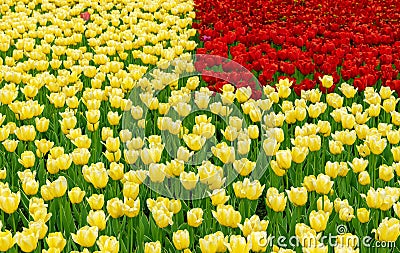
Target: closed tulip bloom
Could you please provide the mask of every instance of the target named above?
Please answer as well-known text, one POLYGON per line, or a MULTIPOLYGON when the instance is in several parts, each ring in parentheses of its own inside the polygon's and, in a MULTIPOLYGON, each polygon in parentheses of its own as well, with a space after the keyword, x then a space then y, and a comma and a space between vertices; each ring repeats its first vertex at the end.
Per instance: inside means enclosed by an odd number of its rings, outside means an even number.
POLYGON ((248 125, 248 129, 249 137, 252 139, 257 139, 259 136, 259 129, 257 125, 250 125, 249 127, 248 125))
POLYGON ((361 145, 356 146, 357 148, 357 150, 360 156, 365 157, 369 155, 371 151, 370 150, 368 146, 369 145, 363 144, 361 145))
POLYGON ((17 244, 23 252, 30 252, 34 251, 37 247, 38 239, 38 234, 36 233, 31 229, 25 229, 21 232, 18 232, 15 234, 14 239, 17 244))
POLYGON ((270 162, 270 166, 272 170, 277 176, 281 177, 285 175, 287 171, 288 170, 281 169, 278 164, 275 160, 271 160, 270 162))
POLYGON ((336 178, 337 177, 339 172, 340 166, 338 162, 333 162, 328 161, 325 166, 325 174, 332 178, 336 178))
POLYGON ((123 196, 127 198, 136 199, 139 193, 139 184, 138 184, 131 182, 128 181, 123 184, 123 196))
POLYGON ((291 152, 292 161, 298 164, 302 163, 306 158, 309 152, 308 147, 303 147, 293 146, 291 152))
POLYGON ((346 114, 342 115, 342 120, 341 118, 342 126, 343 128, 348 129, 353 129, 354 126, 356 122, 355 123, 355 119, 354 115, 350 114, 346 114))
POLYGON ((321 78, 320 76, 320 80, 321 82, 323 87, 328 88, 330 88, 333 84, 333 77, 329 75, 325 75, 321 78))
POLYGON ((375 239, 379 241, 391 242, 395 242, 398 238, 400 234, 400 223, 399 219, 386 217, 381 223, 380 223, 378 228, 373 230, 372 232, 375 233, 375 239))
POLYGON ((34 195, 38 192, 39 186, 39 182, 35 180, 31 179, 27 179, 22 181, 22 188, 25 194, 28 195, 34 195))
POLYGON ((272 156, 276 154, 279 148, 280 144, 274 139, 268 138, 269 139, 265 139, 263 143, 263 148, 267 156, 272 156))
POLYGON ((88 164, 89 159, 91 155, 88 149, 82 148, 76 148, 71 154, 71 156, 72 160, 75 165, 84 165, 88 164))
POLYGON ((382 165, 380 166, 379 167, 379 178, 384 181, 387 182, 394 178, 394 170, 392 166, 382 165))
POLYGON ((5 232, 1 231, 0 232, 0 251, 5 252, 11 248, 12 248, 15 242, 14 237, 13 239, 12 233, 8 230, 3 231, 5 232))
POLYGON ((46 242, 50 248, 56 248, 60 250, 61 251, 63 250, 66 244, 66 241, 61 232, 52 232, 54 233, 49 233, 46 239, 46 242))
POLYGON ((340 87, 339 88, 339 89, 343 94, 346 98, 353 98, 354 96, 357 92, 357 88, 353 88, 355 87, 346 83, 342 83, 340 87))
POLYGON ((386 194, 384 190, 385 189, 379 188, 376 190, 371 187, 368 192, 367 195, 363 194, 361 194, 361 197, 365 198, 367 204, 369 208, 379 209, 384 204, 385 194, 386 194))
POLYGON ((233 163, 233 167, 239 174, 243 176, 247 176, 252 172, 256 165, 256 163, 248 160, 247 158, 242 158, 242 159, 234 161, 233 163))
POLYGON ((217 252, 218 248, 218 243, 215 239, 212 233, 211 235, 207 235, 203 238, 200 238, 199 241, 200 249, 202 253, 212 253, 217 252))
POLYGON ((212 193, 209 193, 209 195, 212 201, 212 205, 215 206, 217 206, 221 204, 223 205, 224 204, 228 201, 230 197, 228 196, 226 196, 226 192, 225 189, 216 189, 215 191, 214 189, 212 193))
POLYGON ((390 144, 395 145, 399 143, 400 141, 400 131, 396 130, 397 131, 393 130, 389 130, 386 135, 387 139, 390 144))
POLYGON ((48 229, 48 228, 44 221, 43 220, 40 220, 36 221, 30 221, 29 224, 29 229, 33 231, 34 233, 38 235, 38 239, 43 239, 47 233, 48 229))
POLYGON ((378 136, 377 135, 373 135, 371 136, 367 136, 366 144, 367 144, 372 153, 376 155, 380 155, 383 151, 385 148, 387 144, 387 140, 383 138, 382 139, 378 136))
POLYGON ((400 147, 398 146, 396 147, 391 148, 391 152, 393 156, 393 158, 395 162, 399 162, 400 160, 400 147))
POLYGON ((152 163, 149 165, 149 171, 148 169, 149 175, 149 177, 152 182, 159 183, 163 182, 165 178, 166 174, 165 170, 166 170, 166 164, 152 163))
POLYGON ((369 185, 371 182, 370 176, 368 172, 369 171, 362 171, 358 176, 358 182, 362 185, 369 185))
POLYGON ((140 198, 136 198, 136 200, 132 199, 129 199, 125 198, 124 201, 123 209, 124 215, 130 218, 136 217, 139 213, 140 209, 140 198))
POLYGON ((352 162, 350 163, 349 164, 352 169, 354 173, 358 173, 363 171, 367 168, 369 161, 362 158, 353 158, 352 162))
POLYGON ((8 139, 4 141, 3 140, 2 144, 7 151, 11 153, 15 152, 16 149, 19 141, 17 140, 12 140, 8 139))
POLYGON ((305 188, 306 186, 307 191, 310 192, 315 191, 316 187, 316 179, 315 175, 312 175, 304 177, 304 179, 302 184, 305 188))
POLYGON ((191 134, 185 135, 187 134, 183 135, 183 139, 188 147, 192 150, 194 151, 198 151, 202 148, 206 141, 206 138, 202 136, 193 134, 191 134))
POLYGON ((260 220, 259 216, 258 215, 254 215, 249 219, 250 218, 246 218, 243 225, 239 223, 239 227, 245 237, 249 236, 252 232, 266 231, 267 228, 269 224, 269 221, 264 220, 260 220))
POLYGON ((328 197, 329 196, 324 195, 324 196, 319 197, 317 201, 317 209, 326 212, 328 212, 330 215, 332 212, 334 204, 330 200, 328 197))
POLYGON ((107 211, 110 215, 110 216, 114 218, 118 218, 122 216, 123 216, 123 201, 116 197, 107 201, 107 211))
POLYGON ((114 138, 110 137, 106 140, 106 141, 105 145, 107 149, 107 151, 111 152, 113 153, 118 151, 120 146, 120 142, 119 137, 114 138))
POLYGON ((72 204, 76 204, 81 203, 85 195, 85 191, 83 191, 78 187, 73 187, 68 193, 69 198, 72 204))
POLYGON ((251 243, 246 241, 246 238, 243 237, 239 235, 231 235, 230 238, 229 243, 226 242, 225 244, 229 251, 229 252, 234 253, 249 253, 251 248, 251 243))
POLYGON ((308 146, 309 150, 313 152, 313 151, 317 151, 321 149, 321 137, 318 135, 312 135, 308 137, 308 146))
POLYGON ((198 175, 193 172, 188 172, 190 173, 183 171, 180 175, 180 180, 183 186, 186 190, 191 190, 195 188, 199 179, 199 175, 198 175))
POLYGON ((76 234, 72 233, 72 237, 73 241, 83 247, 87 247, 87 248, 91 247, 95 244, 98 234, 98 227, 94 226, 95 227, 84 226, 78 230, 76 234))
POLYGON ((189 210, 187 213, 187 217, 188 225, 192 227, 198 227, 202 224, 203 220, 203 210, 200 208, 196 208, 189 210))
POLYGON ((35 156, 33 152, 31 151, 25 151, 21 154, 21 158, 17 160, 19 161, 18 162, 26 168, 29 168, 34 166, 35 162, 35 156))
POLYGON ((162 210, 157 209, 152 211, 152 215, 155 221, 157 226, 160 228, 164 228, 168 226, 173 224, 172 217, 173 214, 174 213, 163 210, 162 210))
POLYGON ((52 195, 56 198, 64 196, 67 190, 67 181, 65 177, 64 176, 60 176, 54 181, 50 184, 51 192, 52 190, 52 195))
POLYGON ((315 188, 316 192, 323 195, 327 195, 331 190, 334 183, 335 182, 331 181, 329 176, 323 174, 319 174, 315 182, 315 188))
POLYGON ((115 126, 113 125, 118 125, 122 116, 123 115, 118 115, 118 112, 113 112, 109 111, 107 115, 107 119, 110 124, 110 125, 115 126))
POLYGON ((290 190, 286 190, 286 192, 289 198, 289 201, 295 205, 296 206, 303 206, 307 203, 308 197, 308 193, 306 188, 304 187, 302 187, 294 188, 292 186, 290 190))
POLYGON ((360 208, 358 209, 357 210, 357 217, 360 222, 361 223, 365 223, 369 221, 370 219, 370 211, 368 209, 364 208, 360 208))
POLYGON ((175 157, 179 160, 181 160, 185 162, 188 162, 190 158, 191 158, 194 153, 193 151, 189 151, 186 147, 180 146, 177 151, 177 156, 175 157))
POLYGON ((87 217, 87 221, 89 225, 93 227, 96 226, 100 231, 105 229, 106 227, 106 223, 107 221, 106 216, 103 210, 100 210, 96 211, 90 210, 88 215, 87 217))
POLYGON ((104 196, 103 194, 97 195, 99 194, 94 194, 90 196, 87 200, 89 204, 91 209, 94 210, 98 210, 102 209, 102 208, 104 204, 104 196))
POLYGON ((340 141, 331 141, 330 139, 329 144, 329 152, 333 155, 337 155, 341 154, 343 150, 344 150, 343 145, 340 141))
POLYGON ((24 125, 20 127, 15 131, 15 133, 17 137, 20 141, 32 141, 35 139, 36 135, 36 131, 33 125, 24 125))
POLYGON ((49 126, 50 120, 44 117, 40 118, 35 118, 35 122, 36 130, 40 132, 42 132, 42 133, 47 131, 49 126))
POLYGON ((329 217, 329 213, 324 211, 320 210, 317 212, 313 210, 310 214, 309 218, 310 222, 310 226, 317 232, 320 232, 325 230, 329 217))
POLYGON ((161 243, 158 241, 154 242, 149 242, 145 243, 144 253, 161 253, 161 243))
POLYGON ((16 193, 12 193, 0 195, 0 209, 4 211, 5 213, 10 214, 14 213, 18 208, 20 201, 21 197, 19 191, 16 193))
POLYGON ((279 193, 276 188, 272 187, 267 190, 266 203, 269 208, 276 212, 282 212, 285 210, 287 199, 284 193, 279 193))
POLYGON ((355 216, 354 215, 354 210, 351 206, 349 207, 345 207, 340 209, 339 214, 339 219, 346 222, 350 222, 355 216))
POLYGON ((234 228, 237 228, 241 221, 241 216, 240 212, 236 211, 231 205, 220 205, 218 206, 217 207, 217 211, 212 211, 213 217, 223 226, 234 228))
POLYGON ((114 180, 121 180, 123 178, 124 174, 124 165, 122 163, 112 162, 110 165, 110 169, 107 171, 109 176, 114 180))
POLYGON ((118 253, 119 251, 119 241, 113 236, 100 236, 98 240, 97 239, 97 244, 101 252, 118 253))
POLYGON ((190 238, 188 230, 184 229, 186 230, 179 230, 173 233, 173 241, 174 245, 177 250, 183 250, 189 247, 190 242, 190 238))
POLYGON ((276 160, 278 164, 281 169, 289 169, 291 166, 292 156, 290 150, 280 150, 276 152, 276 160))

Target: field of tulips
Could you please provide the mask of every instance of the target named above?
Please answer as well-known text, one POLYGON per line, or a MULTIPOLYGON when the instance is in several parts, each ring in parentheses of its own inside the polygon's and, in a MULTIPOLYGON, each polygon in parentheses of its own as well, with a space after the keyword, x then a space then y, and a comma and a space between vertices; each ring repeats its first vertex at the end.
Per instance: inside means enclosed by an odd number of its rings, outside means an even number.
POLYGON ((355 253, 400 252, 400 144, 399 70, 400 66, 400 6, 398 1, 252 0, 245 1, 231 0, 206 1, 196 0, 85 0, 4 0, 0 7, 0 252, 99 252, 103 253, 126 252, 148 253, 191 252, 355 253))

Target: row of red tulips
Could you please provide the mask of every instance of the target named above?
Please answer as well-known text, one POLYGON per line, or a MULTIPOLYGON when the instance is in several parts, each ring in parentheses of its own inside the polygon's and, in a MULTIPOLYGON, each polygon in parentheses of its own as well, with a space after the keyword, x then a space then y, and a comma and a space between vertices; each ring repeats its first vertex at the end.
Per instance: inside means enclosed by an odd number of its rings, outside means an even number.
MULTIPOLYGON (((241 1, 237 0, 221 0, 219 1, 197 1, 197 17, 200 22, 192 25, 199 30, 200 38, 203 42, 203 47, 196 51, 200 54, 213 54, 232 59, 248 69, 257 72, 257 76, 262 85, 276 82, 277 78, 282 75, 295 78, 302 83, 294 87, 296 91, 313 88, 316 84, 313 80, 319 80, 319 76, 327 74, 333 76, 336 84, 340 79, 352 84, 360 90, 379 83, 400 92, 400 82, 396 80, 399 76, 400 64, 400 4, 397 0, 379 1, 326 1, 316 0, 300 1, 296 0, 292 1, 272 0, 268 1, 256 0, 241 1)), ((220 85, 217 79, 205 80, 216 90, 220 85)), ((328 91, 334 91, 334 86, 328 91)))

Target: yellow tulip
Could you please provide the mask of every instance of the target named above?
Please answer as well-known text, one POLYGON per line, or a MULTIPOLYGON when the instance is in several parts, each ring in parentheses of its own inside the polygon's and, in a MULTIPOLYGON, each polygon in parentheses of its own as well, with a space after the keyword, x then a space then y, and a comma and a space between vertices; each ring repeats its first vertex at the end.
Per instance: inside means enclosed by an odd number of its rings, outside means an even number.
POLYGON ((73 187, 68 193, 69 198, 72 204, 76 204, 81 203, 85 195, 85 191, 83 191, 78 187, 73 187))
POLYGON ((98 210, 96 211, 90 210, 88 215, 87 217, 87 221, 89 225, 93 227, 96 226, 100 231, 105 229, 106 227, 106 223, 107 221, 106 216, 103 210, 98 210))
POLYGON ((391 242, 395 242, 398 238, 400 234, 400 222, 398 219, 394 218, 389 218, 387 217, 380 223, 378 228, 373 230, 372 232, 376 234, 375 235, 376 240, 380 241, 391 242))
POLYGON ((202 224, 203 220, 203 210, 200 208, 193 208, 187 212, 187 217, 188 225, 192 227, 198 227, 202 224))
POLYGON ((333 209, 333 205, 334 205, 326 195, 319 197, 317 201, 317 209, 328 213, 331 214, 333 209))
POLYGON ((95 227, 84 226, 78 230, 76 234, 72 233, 72 238, 74 242, 82 246, 83 247, 87 247, 87 248, 91 247, 95 244, 98 234, 98 227, 94 226, 95 227))
POLYGON ((308 197, 308 193, 306 188, 305 187, 301 187, 295 188, 291 187, 290 190, 286 190, 286 192, 289 198, 289 201, 295 205, 296 206, 303 206, 307 203, 308 197))
POLYGON ((333 77, 328 75, 325 75, 321 78, 320 76, 320 80, 321 82, 323 87, 328 88, 330 88, 333 84, 333 77))
POLYGON ((124 203, 119 198, 115 197, 107 201, 107 211, 110 215, 111 217, 116 218, 123 216, 123 209, 124 203))
POLYGON ((320 194, 327 195, 331 190, 334 183, 335 182, 331 181, 329 175, 319 174, 316 179, 315 182, 315 188, 316 192, 320 194))
POLYGON ((94 194, 87 198, 87 200, 89 204, 91 209, 94 210, 98 210, 102 209, 102 208, 104 204, 104 195, 102 194, 94 194))
POLYGON ((251 247, 251 243, 246 241, 246 238, 243 237, 239 235, 231 235, 230 237, 229 244, 227 241, 225 244, 229 251, 229 252, 234 253, 246 253, 250 252, 251 247))
POLYGON ((119 251, 119 241, 113 236, 105 236, 103 235, 102 237, 101 235, 97 241, 97 244, 101 252, 118 253, 119 251))
POLYGON ((180 174, 180 181, 185 189, 187 190, 191 190, 195 188, 199 179, 199 176, 193 172, 190 172, 188 173, 184 171, 180 174))
POLYGON ((18 208, 20 201, 21 197, 20 196, 20 192, 18 191, 17 193, 13 193, 9 192, 6 194, 4 194, 0 195, 0 209, 4 211, 5 213, 10 214, 14 213, 18 208))
POLYGON ((154 242, 146 242, 145 244, 144 253, 161 253, 161 243, 158 241, 154 242))
POLYGON ((362 185, 366 185, 370 184, 371 181, 369 173, 366 171, 362 171, 358 176, 358 182, 362 185))
POLYGON ((190 242, 190 238, 188 230, 184 229, 186 230, 179 230, 173 233, 173 241, 174 245, 177 250, 183 250, 189 247, 190 242))
POLYGON ((3 231, 5 232, 1 231, 0 232, 0 251, 5 252, 11 248, 12 248, 15 242, 14 237, 13 239, 11 232, 8 230, 3 231))
POLYGON ((241 221, 241 216, 240 212, 236 211, 231 205, 221 205, 217 206, 217 211, 212 210, 213 217, 223 226, 225 226, 233 228, 237 228, 241 221))
POLYGON ((321 210, 318 211, 312 210, 309 217, 311 229, 312 227, 316 232, 320 232, 325 230, 329 217, 329 213, 321 210))
POLYGON ((66 241, 61 232, 52 232, 54 233, 49 233, 46 239, 46 242, 50 248, 56 248, 60 250, 61 251, 63 250, 66 244, 66 241))
POLYGON ((364 208, 359 208, 357 211, 357 217, 360 222, 360 223, 364 223, 368 222, 370 218, 369 219, 370 215, 370 211, 368 209, 364 208))
POLYGON ((277 189, 273 187, 272 187, 267 190, 266 203, 269 208, 276 212, 282 212, 285 210, 287 199, 284 194, 285 193, 279 193, 277 189))
POLYGON ((21 158, 17 160, 19 161, 18 162, 26 168, 29 168, 34 166, 35 162, 35 156, 33 152, 31 151, 25 151, 21 154, 21 158))
POLYGON ((14 239, 15 241, 23 252, 31 252, 35 250, 37 246, 38 240, 38 233, 36 233, 31 229, 25 229, 21 232, 18 232, 15 234, 14 239))

